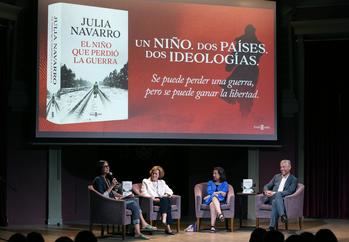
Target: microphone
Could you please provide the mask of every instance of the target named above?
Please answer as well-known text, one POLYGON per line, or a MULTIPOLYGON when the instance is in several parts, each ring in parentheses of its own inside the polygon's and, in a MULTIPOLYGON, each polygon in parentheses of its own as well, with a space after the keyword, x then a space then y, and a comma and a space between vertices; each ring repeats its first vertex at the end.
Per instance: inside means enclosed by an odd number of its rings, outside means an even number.
MULTIPOLYGON (((109 172, 108 175, 109 178, 111 182, 112 182, 115 177, 114 177, 112 172, 109 172)), ((119 188, 120 184, 117 180, 116 184, 115 189, 119 188)))
POLYGON ((111 172, 109 172, 108 175, 111 179, 115 178, 113 177, 113 173, 111 172))

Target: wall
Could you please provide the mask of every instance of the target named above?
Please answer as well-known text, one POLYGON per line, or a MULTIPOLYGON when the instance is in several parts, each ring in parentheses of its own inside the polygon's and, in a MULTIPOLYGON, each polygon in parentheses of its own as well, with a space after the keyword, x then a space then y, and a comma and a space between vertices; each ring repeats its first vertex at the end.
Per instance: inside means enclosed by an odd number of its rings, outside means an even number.
MULTIPOLYGON (((0 119, 0 127, 5 127, 2 129, 0 129, 0 225, 5 225, 7 220, 6 215, 6 192, 7 188, 6 183, 6 137, 6 113, 4 117, 0 119)), ((9 21, 4 19, 0 18, 0 36, 3 36, 3 38, 0 38, 0 53, 2 53, 0 56, 0 66, 5 67, 9 57, 8 48, 6 48, 7 43, 7 39, 10 34, 9 31, 9 21)), ((7 102, 6 95, 0 95, 0 110, 4 110, 7 106, 7 102)), ((7 83, 4 81, 9 74, 5 71, 7 69, 0 68, 0 83, 7 83)), ((7 90, 7 85, 0 85, 0 93, 5 93, 7 90)))
POLYGON ((47 177, 47 151, 43 148, 37 148, 30 145, 33 136, 35 111, 35 66, 36 64, 35 53, 36 32, 34 2, 30 1, 23 1, 18 5, 23 9, 18 12, 18 21, 11 26, 13 30, 13 34, 8 40, 5 47, 9 56, 5 66, 1 66, 1 69, 6 68, 7 75, 1 77, 2 88, 1 97, 6 100, 1 105, 2 120, 4 136, 1 137, 1 144, 4 148, 1 154, 5 161, 5 169, 0 172, 4 173, 6 180, 6 214, 9 225, 22 224, 44 224, 46 219, 47 177))

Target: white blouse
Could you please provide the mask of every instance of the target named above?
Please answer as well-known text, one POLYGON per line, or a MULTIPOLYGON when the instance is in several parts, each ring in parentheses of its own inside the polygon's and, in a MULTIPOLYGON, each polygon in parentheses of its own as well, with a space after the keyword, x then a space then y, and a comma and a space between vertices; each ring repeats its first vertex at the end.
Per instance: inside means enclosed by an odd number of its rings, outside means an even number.
POLYGON ((141 191, 141 195, 147 197, 163 197, 167 195, 173 196, 173 192, 169 187, 164 180, 160 180, 160 179, 155 182, 151 181, 151 179, 149 178, 147 179, 143 179, 142 184, 141 191))

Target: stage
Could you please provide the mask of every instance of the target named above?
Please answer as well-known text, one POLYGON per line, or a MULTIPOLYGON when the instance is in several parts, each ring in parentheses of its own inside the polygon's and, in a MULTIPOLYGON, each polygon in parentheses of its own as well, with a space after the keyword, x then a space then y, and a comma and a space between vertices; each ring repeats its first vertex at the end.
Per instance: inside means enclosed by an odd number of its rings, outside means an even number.
MULTIPOLYGON (((189 242, 198 241, 202 242, 221 241, 246 242, 249 240, 250 234, 253 228, 246 228, 240 229, 236 226, 233 233, 219 229, 214 234, 204 230, 198 233, 194 232, 183 232, 184 228, 190 223, 184 223, 181 232, 173 236, 164 235, 161 231, 157 232, 150 236, 152 241, 160 241, 164 242, 169 241, 176 241, 189 242)), ((80 231, 88 229, 88 227, 84 225, 65 225, 61 226, 18 226, 0 227, 0 239, 8 239, 13 234, 17 232, 25 234, 34 231, 39 232, 43 234, 46 242, 54 242, 59 236, 68 236, 72 238, 80 231)), ((304 219, 304 231, 315 232, 322 228, 327 228, 333 230, 340 242, 349 242, 349 220, 333 220, 311 219, 304 219)), ((290 223, 289 227, 290 231, 281 230, 285 235, 285 239, 290 235, 302 232, 303 231, 297 231, 296 223, 290 223)), ((122 241, 121 236, 115 234, 115 236, 103 238, 99 238, 98 241, 102 242, 107 241, 122 241)), ((131 236, 127 236, 125 241, 137 241, 131 236)), ((94 232, 98 237, 101 233, 96 226, 94 232)), ((265 222, 261 222, 261 227, 266 228, 268 224, 265 222)), ((248 225, 253 225, 253 221, 250 221, 248 225)), ((238 225, 238 221, 236 220, 234 225, 238 225)), ((206 228, 204 224, 202 228, 206 228)))

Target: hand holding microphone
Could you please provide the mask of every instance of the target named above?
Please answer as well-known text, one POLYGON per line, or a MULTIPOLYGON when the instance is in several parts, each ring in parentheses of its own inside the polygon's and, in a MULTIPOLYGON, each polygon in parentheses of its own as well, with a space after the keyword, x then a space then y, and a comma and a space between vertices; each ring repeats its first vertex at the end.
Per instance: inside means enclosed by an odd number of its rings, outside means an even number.
POLYGON ((112 186, 115 187, 119 184, 117 180, 115 179, 117 178, 113 178, 112 181, 112 186))
POLYGON ((112 171, 111 173, 110 171, 109 174, 108 174, 111 180, 112 187, 114 188, 118 188, 120 184, 113 175, 112 171))

